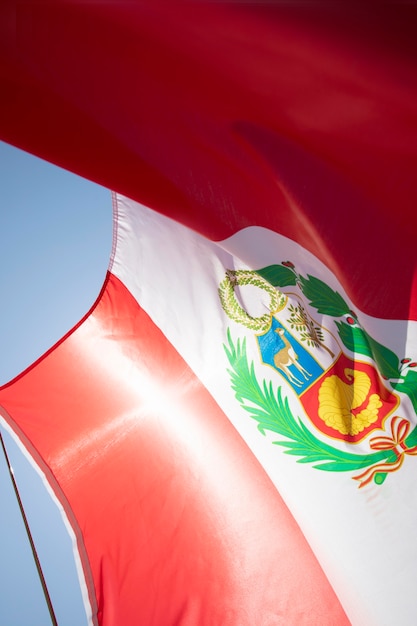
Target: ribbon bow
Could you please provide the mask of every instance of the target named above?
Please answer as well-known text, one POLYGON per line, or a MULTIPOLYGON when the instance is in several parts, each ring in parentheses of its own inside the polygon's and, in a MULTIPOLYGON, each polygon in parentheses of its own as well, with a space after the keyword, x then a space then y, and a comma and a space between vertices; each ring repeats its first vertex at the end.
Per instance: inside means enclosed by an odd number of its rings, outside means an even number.
POLYGON ((387 436, 381 436, 370 438, 370 447, 374 450, 392 450, 395 454, 397 458, 393 463, 379 463, 369 468, 364 472, 359 475, 352 477, 360 482, 359 488, 369 484, 378 473, 386 473, 398 470, 401 466, 404 460, 405 455, 417 455, 417 445, 410 448, 406 445, 405 441, 409 433, 411 425, 409 421, 396 415, 391 422, 391 437, 387 436))

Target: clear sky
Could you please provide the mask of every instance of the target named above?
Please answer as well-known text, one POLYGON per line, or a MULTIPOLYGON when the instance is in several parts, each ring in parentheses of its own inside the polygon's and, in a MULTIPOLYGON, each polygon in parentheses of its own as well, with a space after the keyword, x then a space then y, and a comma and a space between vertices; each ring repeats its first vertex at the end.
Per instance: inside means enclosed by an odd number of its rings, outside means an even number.
MULTIPOLYGON (((111 250, 112 224, 111 196, 109 191, 19 150, 0 142, 0 174, 1 188, 0 211, 0 290, 1 296, 0 323, 0 385, 8 382, 38 358, 79 321, 92 305, 99 293, 105 277, 111 250)), ((70 540, 62 524, 58 509, 47 493, 42 481, 7 433, 2 430, 37 547, 60 626, 82 626, 85 622, 79 594, 74 584, 75 573, 70 540)), ((0 450, 0 626, 47 626, 50 622, 49 617, 3 456, 0 450)))

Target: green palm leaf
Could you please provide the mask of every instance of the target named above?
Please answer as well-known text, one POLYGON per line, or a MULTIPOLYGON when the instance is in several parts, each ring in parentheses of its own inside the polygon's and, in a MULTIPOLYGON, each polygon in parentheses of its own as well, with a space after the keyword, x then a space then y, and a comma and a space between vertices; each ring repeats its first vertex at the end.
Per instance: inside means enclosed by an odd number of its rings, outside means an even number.
POLYGON ((341 317, 344 315, 349 314, 350 310, 348 305, 339 293, 330 288, 327 284, 315 277, 307 275, 307 278, 301 276, 300 278, 301 288, 305 296, 309 299, 310 303, 319 313, 335 317, 341 317))
POLYGON ((275 390, 272 382, 262 381, 262 387, 256 378, 253 362, 248 362, 246 351, 246 339, 238 339, 235 345, 228 328, 227 335, 227 344, 223 345, 231 367, 228 371, 230 376, 231 385, 236 397, 243 409, 249 413, 250 417, 258 422, 258 429, 264 436, 267 431, 276 433, 285 439, 272 442, 287 449, 285 453, 299 457, 297 462, 306 463, 314 463, 315 468, 327 471, 345 471, 361 469, 381 461, 395 462, 395 453, 386 450, 365 455, 348 453, 332 447, 318 439, 303 423, 299 417, 294 417, 287 399, 282 397, 282 391, 279 387, 275 390))

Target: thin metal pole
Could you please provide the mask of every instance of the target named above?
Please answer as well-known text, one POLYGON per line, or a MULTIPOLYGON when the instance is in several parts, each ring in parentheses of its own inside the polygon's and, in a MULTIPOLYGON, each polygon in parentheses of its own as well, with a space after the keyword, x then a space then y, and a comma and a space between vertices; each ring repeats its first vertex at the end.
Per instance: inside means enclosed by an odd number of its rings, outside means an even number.
POLYGON ((32 551, 33 556, 41 584, 48 609, 50 614, 51 620, 53 626, 58 626, 58 624, 47 587, 35 546, 20 496, 14 474, 9 459, 1 432, 0 435, 1 444, 14 490, 26 531, 27 535, 32 551))

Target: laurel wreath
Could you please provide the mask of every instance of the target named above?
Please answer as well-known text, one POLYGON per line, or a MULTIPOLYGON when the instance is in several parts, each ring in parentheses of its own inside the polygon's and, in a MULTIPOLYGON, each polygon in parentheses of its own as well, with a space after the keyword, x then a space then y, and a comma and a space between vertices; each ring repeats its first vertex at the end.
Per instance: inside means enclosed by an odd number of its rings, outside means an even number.
MULTIPOLYGON (((286 439, 273 441, 274 444, 286 448, 285 453, 299 457, 298 462, 303 463, 314 463, 313 468, 328 471, 349 471, 361 469, 382 461, 390 463, 395 461, 396 457, 392 450, 384 450, 364 455, 349 453, 330 446, 317 438, 291 410, 287 398, 283 396, 281 386, 275 388, 271 381, 263 380, 260 386, 255 374, 253 361, 249 363, 246 351, 246 338, 239 339, 234 343, 229 328, 227 334, 227 343, 223 346, 231 367, 228 371, 235 397, 245 411, 249 413, 250 417, 258 422, 258 431, 264 435, 269 431, 277 434, 286 439)), ((375 476, 375 482, 380 483, 384 481, 385 474, 375 476)))
POLYGON ((219 295, 223 309, 231 319, 256 332, 266 332, 269 328, 271 324, 271 314, 280 311, 285 305, 288 298, 281 291, 275 288, 266 280, 254 272, 249 270, 228 270, 225 277, 219 286, 219 295), (251 285, 259 288, 265 291, 270 297, 269 312, 259 317, 251 317, 239 304, 236 297, 235 290, 236 286, 244 286, 251 285))

